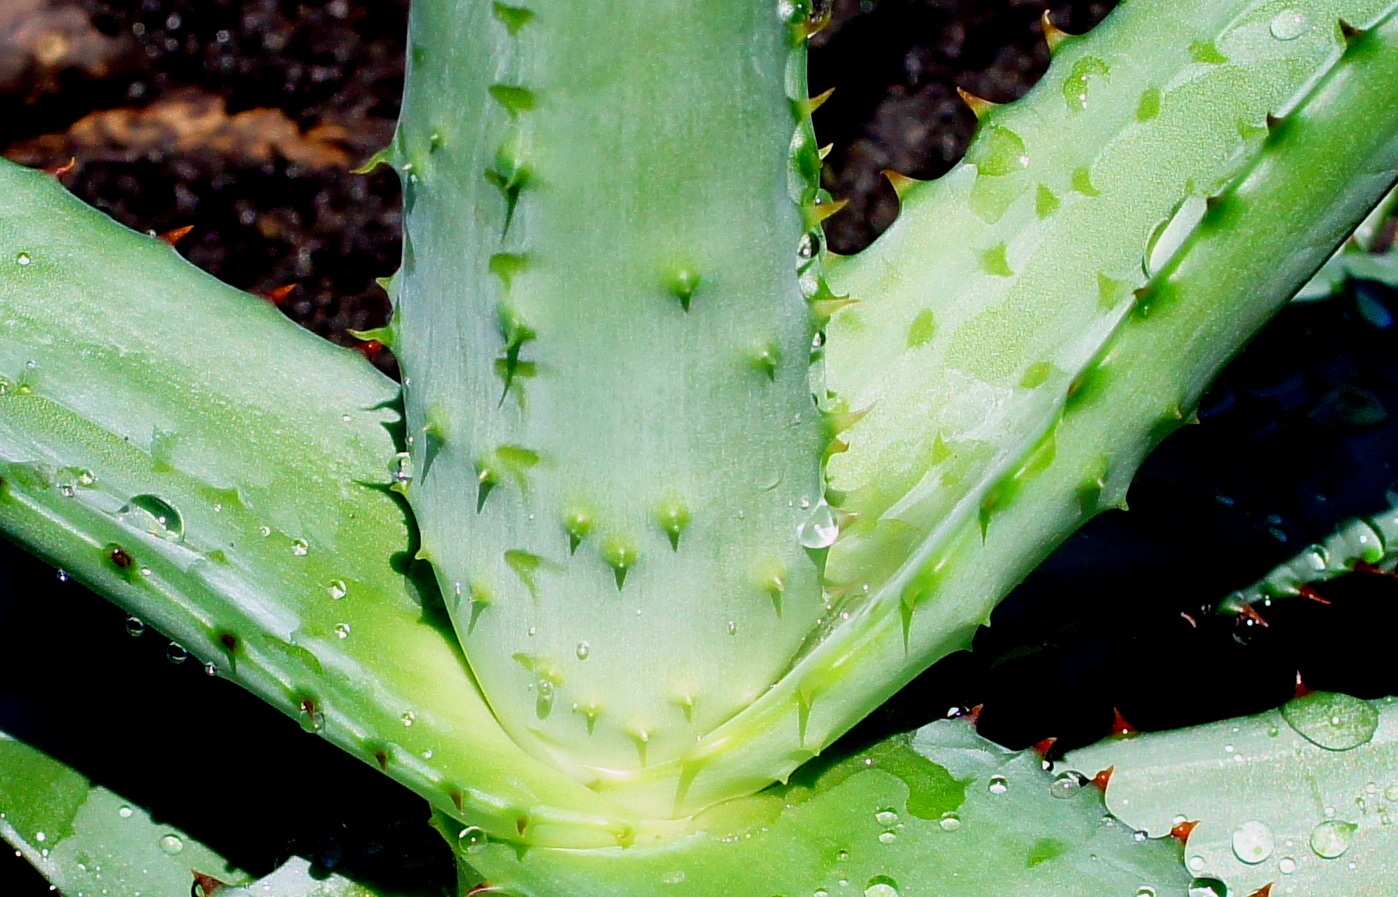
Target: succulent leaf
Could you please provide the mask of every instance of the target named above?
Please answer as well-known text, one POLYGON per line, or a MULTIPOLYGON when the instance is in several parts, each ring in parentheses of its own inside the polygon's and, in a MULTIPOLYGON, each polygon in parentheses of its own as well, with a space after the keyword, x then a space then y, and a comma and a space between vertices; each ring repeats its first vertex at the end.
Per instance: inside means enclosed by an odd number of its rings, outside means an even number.
POLYGON ((1267 713, 1182 730, 1111 739, 1065 756, 1060 767, 1082 771, 1114 767, 1106 793, 1107 807, 1127 824, 1158 836, 1168 832, 1181 818, 1197 822, 1184 845, 1187 866, 1198 878, 1223 880, 1229 894, 1254 894, 1271 885, 1271 894, 1328 897, 1392 894, 1398 889, 1398 829, 1391 823, 1398 812, 1398 707, 1393 698, 1371 701, 1318 691, 1267 713))
POLYGON ((835 287, 865 301, 836 313, 828 327, 824 373, 837 401, 869 412, 840 436, 850 447, 829 461, 831 493, 851 522, 830 548, 826 572, 837 624, 815 635, 784 679, 705 740, 690 761, 704 764, 685 794, 696 805, 785 770, 818 751, 932 661, 966 645, 995 602, 1073 529, 1095 513, 1120 504, 1143 454, 1188 419, 1208 381, 1247 338, 1315 271, 1389 188, 1398 164, 1398 121, 1387 97, 1398 76, 1398 27, 1385 4, 1307 4, 1315 44, 1270 34, 1273 4, 1200 2, 1163 22, 1143 6, 1126 4, 1094 34, 1063 44, 1045 80, 1025 100, 991 113, 966 163, 939 181, 911 188, 900 221, 871 249, 831 269, 835 287), (1211 94, 1222 103, 1181 103, 1142 125, 1133 112, 1135 91, 1171 84, 1188 95, 1225 76, 1211 94), (1085 53, 1105 61, 1114 75, 1086 74, 1089 103, 1065 110, 1063 88, 1085 53), (1061 204, 1042 218, 1034 187, 1042 163, 1061 204), (982 252, 1003 243, 1012 278, 982 268, 982 252), (1232 54, 1223 64, 1196 46, 1202 28, 1218 31, 1204 43, 1232 54), (907 332, 928 309, 937 325, 928 339, 907 332), (1240 138, 1238 122, 1271 122, 1271 131, 1240 138), (1134 301, 1103 302, 1102 273, 1123 285, 1108 292, 1134 301), (1137 218, 1154 189, 1164 190, 1156 212, 1137 218), (986 175, 983 163, 1016 162, 1005 174, 986 175), (1368 29, 1341 37, 1339 16, 1368 29), (1145 166, 1163 173, 1149 185, 1135 184, 1145 166), (1180 211, 1190 226, 1158 228, 1180 211), (1299 249, 1287 236, 1299 232, 1311 235, 1299 249), (1013 141, 991 127, 1014 128, 1013 141), (1202 200, 1184 209, 1191 190, 1202 200))
POLYGON ((1184 896, 1190 883, 1173 842, 1136 840, 1131 829, 1104 815, 1101 790, 1045 772, 1036 752, 1010 752, 978 736, 965 720, 948 720, 840 758, 824 758, 795 775, 789 783, 706 811, 694 819, 695 834, 671 844, 595 851, 514 850, 511 844, 459 837, 460 824, 439 818, 438 824, 469 871, 462 880, 489 885, 520 897, 669 894, 768 897, 773 894, 813 894, 893 897, 935 894, 959 897, 1012 894, 1099 897, 1106 894, 1184 896))
POLYGON ((306 860, 294 857, 272 873, 256 879, 230 864, 223 856, 181 830, 155 822, 148 812, 34 747, 0 731, 0 836, 30 863, 61 893, 74 897, 102 894, 142 894, 148 897, 322 897, 427 897, 369 888, 336 874, 316 875, 306 860))
MULTIPOLYGON (((794 87, 805 80, 796 12, 751 2, 582 4, 553 0, 528 4, 528 16, 481 3, 416 3, 405 105, 397 142, 413 167, 403 174, 409 252, 394 282, 405 317, 395 325, 410 435, 437 420, 438 445, 429 470, 425 443, 417 439, 409 500, 471 666, 503 725, 524 748, 604 791, 620 793, 644 766, 667 765, 778 677, 824 611, 820 553, 801 544, 799 527, 822 498, 820 466, 825 437, 811 394, 810 354, 816 321, 801 281, 817 277, 818 260, 800 255, 803 235, 838 205, 819 195, 808 104, 794 87), (518 656, 537 658, 559 671, 546 702, 518 656), (780 613, 752 570, 781 568, 780 613), (508 469, 501 445, 526 447, 536 461, 508 469), (483 588, 492 594, 488 607, 454 598, 483 588), (445 136, 438 153, 425 150, 432 132, 445 136)), ((635 803, 656 816, 673 811, 673 784, 635 803)))
MULTIPOLYGON (((0 258, 30 260, 0 264, 0 528, 17 541, 182 645, 201 661, 446 810, 469 815, 485 830, 513 833, 526 813, 536 842, 614 843, 610 832, 630 817, 575 781, 534 761, 508 738, 479 693, 440 614, 433 583, 412 571, 413 538, 403 505, 387 488, 396 475, 396 387, 351 350, 335 347, 302 330, 257 297, 223 286, 188 264, 158 240, 128 230, 77 201, 49 176, 0 160, 0 258)), ((507 459, 527 468, 527 456, 505 451, 507 459)))

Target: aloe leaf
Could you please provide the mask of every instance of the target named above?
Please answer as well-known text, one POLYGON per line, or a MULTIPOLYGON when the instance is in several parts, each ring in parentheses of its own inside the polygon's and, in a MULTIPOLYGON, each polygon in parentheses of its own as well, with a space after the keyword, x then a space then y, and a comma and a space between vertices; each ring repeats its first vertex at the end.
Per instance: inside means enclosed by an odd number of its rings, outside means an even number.
POLYGON ((787 784, 710 809, 694 820, 699 834, 663 847, 591 851, 515 850, 511 845, 457 838, 459 827, 439 822, 467 871, 463 877, 517 897, 668 894, 767 897, 776 894, 833 897, 892 897, 1026 894, 1139 897, 1185 895, 1189 884, 1176 843, 1139 839, 1130 827, 1104 815, 1101 790, 1046 773, 1038 753, 1008 751, 978 736, 966 720, 945 720, 843 757, 814 762, 787 784))
POLYGON ((187 897, 198 873, 232 886, 250 883, 254 878, 228 864, 219 854, 175 828, 155 823, 146 812, 109 790, 96 786, 75 770, 31 746, 0 731, 0 834, 56 887, 69 897, 117 892, 126 893, 144 892, 152 897, 187 897))
POLYGON ((820 477, 824 425, 811 399, 810 358, 816 320, 801 281, 816 279, 817 161, 803 81, 808 4, 744 0, 496 3, 422 0, 413 6, 404 114, 386 158, 401 174, 405 198, 403 267, 394 279, 394 345, 403 368, 412 471, 406 489, 458 634, 490 704, 516 742, 581 780, 660 817, 681 811, 673 777, 651 788, 645 769, 669 769, 703 735, 744 707, 780 674, 826 610, 819 577, 830 524, 820 477))
POLYGON ((1106 805, 1128 824, 1159 836, 1182 822, 1198 822, 1189 834, 1184 854, 1190 871, 1201 878, 1222 880, 1231 894, 1246 895, 1271 887, 1273 897, 1295 894, 1310 897, 1381 897, 1398 891, 1398 771, 1398 707, 1392 697, 1372 702, 1336 693, 1315 692, 1267 713, 1181 730, 1110 740, 1067 755, 1060 765, 1090 774, 1113 766, 1106 805))
MULTIPOLYGON (((1181 55, 1181 68, 1164 82, 1187 92, 1217 65, 1226 79, 1246 79, 1249 60, 1266 72, 1260 105, 1192 139, 1221 141, 1241 154, 1233 164, 1194 179, 1203 215, 1179 218, 1171 252, 1151 253, 1150 225, 1131 233, 1121 269, 1084 266, 1080 253, 1123 251, 1107 234, 1099 251, 1088 236, 1130 220, 1104 211, 1134 197, 1079 191, 1039 220, 1032 189, 1014 200, 995 229, 1025 215, 1024 254, 1009 253, 1013 271, 1048 270, 1009 279, 989 294, 958 284, 965 264, 944 274, 904 271, 906 261, 965 251, 966 235, 980 232, 969 199, 934 202, 935 191, 974 190, 975 162, 924 188, 930 200, 921 214, 830 275, 838 287, 867 297, 831 320, 826 380, 854 410, 875 409, 851 427, 843 474, 832 461, 831 482, 860 504, 858 483, 911 490, 888 505, 875 502, 831 549, 826 575, 849 588, 833 625, 776 686, 710 736, 693 762, 713 757, 714 778, 773 770, 772 758, 814 753, 935 659, 965 646, 999 599, 1072 530, 1099 512, 1124 504, 1127 487, 1145 452, 1190 419, 1207 382, 1325 260, 1390 188, 1398 168, 1398 108, 1389 101, 1398 78, 1398 24, 1391 14, 1363 33, 1345 29, 1316 3, 1305 6, 1322 42, 1308 51, 1316 67, 1285 91, 1273 77, 1288 68, 1282 41, 1269 32, 1277 4, 1190 4, 1163 30, 1148 6, 1124 5, 1102 34, 1083 37, 1075 53, 1100 52, 1122 79, 1091 79, 1087 88, 1120 127, 1093 166, 1134 158, 1132 179, 1170 153, 1175 129, 1152 130, 1166 113, 1142 121, 1095 91, 1120 88, 1166 33, 1176 35, 1163 53, 1181 55), (952 428, 938 431, 938 415, 965 406, 976 389, 951 387, 961 376, 919 355, 936 347, 906 338, 923 301, 957 306, 969 328, 986 336, 979 364, 1051 362, 1063 376, 984 381, 996 400, 952 428), (1222 28, 1217 46, 1235 46, 1232 64, 1199 61, 1190 49, 1203 25, 1222 28), (1105 307, 1096 274, 1122 279, 1146 263, 1151 273, 1130 274, 1125 296, 1105 307), (1057 244, 1055 215, 1087 219, 1063 234, 1062 252, 1038 253, 1057 244), (858 431, 881 416, 886 425, 863 454, 858 431), (1012 299, 981 306, 1005 291, 1038 309, 1018 308, 1012 299), (986 322, 1003 319, 1013 336, 1003 338, 986 322), (860 314, 868 325, 863 333, 844 317, 860 314), (1063 301, 1035 302, 1063 290, 1063 301)), ((1102 148, 1095 140, 1065 138, 1063 89, 1077 64, 1065 45, 1057 59, 1066 61, 1016 111, 1047 144, 1072 154, 1102 148)), ((1032 163, 1013 177, 1040 179, 1032 163)), ((689 794, 706 794, 702 772, 689 794)), ((1066 177, 1057 164, 1041 177, 1066 177)), ((1094 120, 1091 102, 1077 119, 1094 120)), ((1001 277, 983 270, 972 282, 1001 277)), ((948 352, 958 328, 947 327, 948 352)))
POLYGON ((1398 204, 1398 191, 1389 194, 1365 219, 1343 246, 1296 295, 1297 301, 1310 301, 1333 296, 1352 280, 1373 280, 1392 286, 1398 283, 1398 253, 1391 247, 1382 251, 1376 251, 1376 245, 1393 221, 1393 214, 1398 204))
POLYGON ((469 816, 484 829, 547 843, 615 843, 636 831, 628 816, 580 784, 530 758, 506 736, 477 690, 443 617, 431 582, 411 575, 413 537, 402 502, 388 489, 395 452, 396 386, 349 350, 334 347, 295 326, 262 300, 219 284, 155 238, 133 233, 77 201, 48 176, 0 160, 0 530, 176 641, 219 674, 243 685, 301 723, 424 795, 438 807, 469 816))
POLYGON ((1323 541, 1307 547, 1247 588, 1231 593, 1220 602, 1219 610, 1236 615, 1255 605, 1268 608, 1274 600, 1300 595, 1315 595, 1306 588, 1313 584, 1327 581, 1360 568, 1366 568, 1372 571, 1391 570, 1398 553, 1398 506, 1391 505, 1387 509, 1371 516, 1353 518, 1343 522, 1323 541))
POLYGON ((234 867, 217 852, 178 829, 155 822, 147 812, 38 749, 0 731, 0 835, 66 897, 96 897, 105 893, 154 897, 266 897, 421 897, 365 887, 337 874, 315 877, 307 860, 295 857, 267 876, 256 878, 234 867))

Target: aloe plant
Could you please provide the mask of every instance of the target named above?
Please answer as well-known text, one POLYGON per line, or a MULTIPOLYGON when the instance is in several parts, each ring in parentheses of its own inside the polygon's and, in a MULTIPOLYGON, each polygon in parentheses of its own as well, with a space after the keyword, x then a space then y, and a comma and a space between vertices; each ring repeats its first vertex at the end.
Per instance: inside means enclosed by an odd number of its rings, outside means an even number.
POLYGON ((1140 844, 1084 793, 1071 818, 1033 780, 1036 764, 939 730, 833 761, 822 752, 927 665, 963 647, 1008 590, 1084 520, 1119 504, 1144 453, 1188 419, 1220 366, 1316 271, 1398 178, 1398 15, 1391 0, 1132 0, 1087 36, 1046 28, 1055 62, 1028 98, 1003 108, 971 98, 981 128, 963 163, 934 183, 896 178, 903 210, 893 229, 865 253, 842 259, 825 252, 820 222, 839 207, 821 188, 803 51, 822 14, 805 2, 417 2, 411 23, 408 85, 398 134, 379 158, 402 175, 404 264, 388 282, 394 319, 372 335, 397 353, 405 373, 400 391, 360 359, 293 328, 272 309, 189 268, 163 242, 123 230, 72 199, 47 174, 0 165, 0 528, 315 731, 426 797, 463 858, 463 878, 522 893, 841 893, 989 893, 1016 886, 1056 893, 1185 893, 1190 877, 1165 843, 1140 844))

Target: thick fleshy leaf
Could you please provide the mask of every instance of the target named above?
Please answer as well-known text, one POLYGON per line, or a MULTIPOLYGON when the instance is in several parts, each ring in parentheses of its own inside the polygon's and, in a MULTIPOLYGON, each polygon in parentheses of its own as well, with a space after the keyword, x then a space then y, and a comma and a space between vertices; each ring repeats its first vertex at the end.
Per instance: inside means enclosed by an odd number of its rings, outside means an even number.
POLYGON ((1372 702, 1333 693, 1318 692, 1292 701, 1276 711, 1183 730, 1110 740, 1069 755, 1061 765, 1088 774, 1114 767, 1106 795, 1108 808, 1128 825, 1158 837, 1183 822, 1198 822, 1189 834, 1184 855, 1191 874, 1225 883, 1229 894, 1250 895, 1271 886, 1271 897, 1386 897, 1398 892, 1398 736, 1398 705, 1392 697, 1372 702))
POLYGON ((525 896, 565 894, 575 897, 639 895, 753 897, 817 895, 824 897, 971 897, 1012 895, 1159 896, 1188 894, 1189 879, 1173 841, 1148 841, 1104 812, 1101 791, 1076 779, 1045 771, 1036 752, 1011 752, 978 736, 964 720, 948 720, 929 725, 908 738, 894 738, 834 762, 816 761, 786 785, 716 807, 696 820, 705 833, 662 848, 635 847, 589 851, 525 850, 483 839, 478 831, 438 819, 461 860, 502 893, 525 896))
POLYGON ((157 823, 147 812, 42 751, 0 731, 0 835, 66 896, 124 895, 150 897, 201 897, 403 897, 421 897, 368 888, 338 875, 315 877, 308 861, 296 857, 260 880, 232 866, 218 853, 177 828, 157 823))

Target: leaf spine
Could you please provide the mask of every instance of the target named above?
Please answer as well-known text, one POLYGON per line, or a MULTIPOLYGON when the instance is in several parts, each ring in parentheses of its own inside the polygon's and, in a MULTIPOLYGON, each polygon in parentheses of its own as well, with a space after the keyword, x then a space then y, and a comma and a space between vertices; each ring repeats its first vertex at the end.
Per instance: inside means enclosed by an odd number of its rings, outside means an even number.
POLYGON ((1052 20, 1051 11, 1045 10, 1041 17, 1041 29, 1050 54, 1054 54, 1065 41, 1073 36, 1055 25, 1052 20))
POLYGON ((994 111, 1000 104, 987 100, 959 87, 956 88, 958 94, 979 121, 984 121, 990 113, 994 111))

